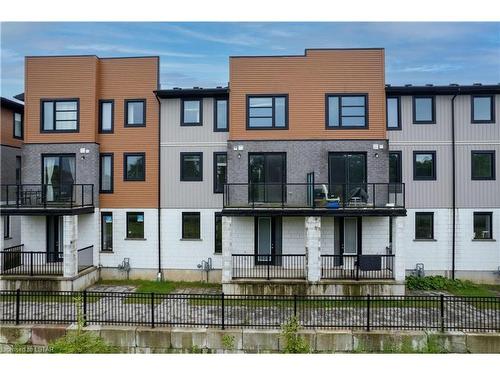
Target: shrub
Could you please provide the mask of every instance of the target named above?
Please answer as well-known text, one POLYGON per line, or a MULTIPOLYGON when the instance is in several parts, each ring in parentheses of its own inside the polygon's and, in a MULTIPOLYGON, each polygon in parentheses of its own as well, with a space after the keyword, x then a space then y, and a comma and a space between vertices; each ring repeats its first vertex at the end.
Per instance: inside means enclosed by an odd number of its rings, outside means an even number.
POLYGON ((230 351, 234 350, 235 346, 235 337, 227 334, 224 334, 222 337, 222 345, 224 350, 230 351))
POLYGON ((307 342, 298 333, 300 326, 297 317, 293 315, 288 321, 288 322, 282 325, 282 331, 281 335, 284 340, 284 344, 283 353, 310 353, 310 348, 307 342))

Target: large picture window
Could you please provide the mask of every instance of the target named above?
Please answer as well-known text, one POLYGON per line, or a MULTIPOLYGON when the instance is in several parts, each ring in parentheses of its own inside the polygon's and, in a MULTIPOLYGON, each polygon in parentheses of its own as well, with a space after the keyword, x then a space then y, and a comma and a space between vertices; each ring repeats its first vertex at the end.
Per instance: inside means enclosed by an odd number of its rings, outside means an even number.
POLYGON ((145 181, 145 167, 146 169, 145 153, 124 153, 124 181, 145 181))
POLYGON ((334 129, 337 128, 364 128, 368 127, 367 114, 367 94, 345 95, 326 94, 326 127, 334 129))
POLYGON ((113 252, 113 216, 111 212, 101 212, 101 252, 113 252))
POLYGON ((79 127, 79 99, 61 99, 59 100, 41 100, 41 120, 42 124, 41 129, 42 132, 77 132, 79 127))
POLYGON ((100 193, 113 193, 113 153, 100 154, 100 193))
POLYGON ((127 212, 127 225, 126 229, 127 231, 127 239, 144 239, 144 212, 127 212))
POLYGON ((203 153, 186 153, 180 152, 180 181, 203 181, 203 153))
POLYGON ((247 129, 286 129, 288 126, 288 95, 277 95, 275 96, 247 96, 247 129))
POLYGON ((420 240, 430 240, 434 239, 434 212, 416 212, 415 215, 415 239, 420 240))

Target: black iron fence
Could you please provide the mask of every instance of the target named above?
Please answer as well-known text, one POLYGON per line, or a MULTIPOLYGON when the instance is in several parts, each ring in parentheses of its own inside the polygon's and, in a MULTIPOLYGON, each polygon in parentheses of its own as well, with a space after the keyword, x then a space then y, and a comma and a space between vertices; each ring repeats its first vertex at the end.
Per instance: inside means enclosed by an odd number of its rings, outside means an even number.
POLYGON ((25 275, 29 276, 40 275, 62 275, 63 273, 62 252, 30 251, 23 251, 24 244, 8 248, 7 248, 0 252, 1 261, 0 274, 7 275, 25 275))
POLYGON ((231 327, 278 328, 293 316, 297 317, 300 325, 307 328, 344 329, 396 329, 401 330, 412 329, 486 331, 500 332, 500 297, 460 297, 439 295, 425 296, 303 296, 197 294, 122 293, 100 292, 17 291, 0 291, 0 322, 5 324, 72 323, 77 321, 79 310, 88 325, 95 324, 161 326, 212 327, 222 328, 231 327))
POLYGON ((360 254, 362 255, 321 255, 321 278, 326 279, 349 279, 353 280, 366 279, 394 279, 394 255, 360 254))
POLYGON ((405 187, 403 183, 362 183, 338 184, 309 182, 311 183, 228 183, 224 185, 224 197, 223 202, 224 208, 296 208, 329 209, 366 208, 379 209, 401 209, 405 207, 405 187))
POLYGON ((41 184, 24 184, 20 185, 6 184, 0 185, 0 199, 2 208, 74 208, 94 206, 94 184, 65 184, 61 185, 41 184))
POLYGON ((245 254, 232 254, 232 279, 305 279, 307 274, 306 267, 306 258, 305 254, 279 254, 267 255, 245 254))

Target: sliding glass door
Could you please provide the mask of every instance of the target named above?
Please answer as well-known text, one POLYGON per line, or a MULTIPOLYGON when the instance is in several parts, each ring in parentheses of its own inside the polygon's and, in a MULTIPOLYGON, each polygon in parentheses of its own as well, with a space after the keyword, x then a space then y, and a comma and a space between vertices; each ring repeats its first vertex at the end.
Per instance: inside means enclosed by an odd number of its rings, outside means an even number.
POLYGON ((42 182, 46 185, 45 199, 49 202, 70 200, 72 197, 73 185, 76 179, 75 170, 75 155, 62 154, 58 155, 42 155, 42 182))
POLYGON ((286 153, 261 153, 259 154, 249 154, 249 165, 250 201, 254 202, 271 203, 275 202, 278 203, 285 199, 286 169, 286 153))
POLYGON ((356 201, 366 202, 367 198, 366 153, 329 153, 329 179, 330 191, 334 196, 339 197, 345 202, 356 201))

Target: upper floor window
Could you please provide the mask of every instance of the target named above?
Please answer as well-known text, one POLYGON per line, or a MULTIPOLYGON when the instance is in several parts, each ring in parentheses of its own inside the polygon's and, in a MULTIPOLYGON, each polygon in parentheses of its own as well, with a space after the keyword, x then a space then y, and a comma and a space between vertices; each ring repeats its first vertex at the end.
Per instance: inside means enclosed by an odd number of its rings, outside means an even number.
POLYGON ((23 137, 23 121, 22 114, 20 113, 14 113, 14 120, 13 137, 15 138, 22 139, 23 137))
POLYGON ((102 100, 98 103, 100 104, 99 109, 99 133, 113 133, 114 117, 114 100, 102 100))
POLYGON ((387 97, 386 106, 387 104, 387 129, 390 130, 401 129, 400 116, 400 97, 387 97))
POLYGON ((187 153, 181 152, 180 157, 180 169, 181 167, 180 175, 180 181, 203 181, 203 153, 187 153))
POLYGON ((79 103, 78 99, 64 99, 60 100, 41 100, 41 110, 42 132, 77 132, 79 125, 79 103))
POLYGON ((389 153, 389 181, 390 185, 389 190, 391 192, 401 192, 402 188, 402 151, 393 151, 389 153))
POLYGON ((227 153, 223 152, 215 152, 214 155, 214 193, 224 193, 224 184, 226 183, 227 173, 227 153))
POLYGON ((215 117, 214 124, 214 131, 228 131, 228 117, 229 119, 228 113, 229 109, 228 104, 228 99, 215 99, 215 104, 214 108, 215 114, 214 119, 215 117))
POLYGON ((124 153, 124 181, 145 181, 145 167, 146 169, 145 162, 146 164, 145 157, 145 153, 124 153))
POLYGON ((495 121, 495 114, 494 97, 490 95, 483 96, 471 96, 471 103, 472 123, 491 123, 495 121))
POLYGON ((341 95, 327 94, 326 113, 327 128, 365 128, 368 126, 367 117, 367 95, 341 95))
POLYGON ((414 180, 436 180, 436 151, 414 151, 413 155, 414 159, 413 161, 414 175, 414 180))
POLYGON ((471 178, 474 180, 495 180, 495 150, 489 151, 471 151, 471 178))
POLYGON ((109 153, 105 154, 100 154, 100 193, 113 193, 113 154, 109 153))
POLYGON ((125 127, 141 127, 146 126, 146 99, 134 99, 132 100, 125 100, 125 127))
POLYGON ((247 96, 247 129, 286 129, 288 126, 288 95, 277 95, 275 96, 247 96))
POLYGON ((413 123, 418 124, 435 124, 435 96, 413 96, 413 123))
POLYGON ((182 110, 181 108, 182 117, 181 126, 202 126, 202 99, 182 99, 182 110))

